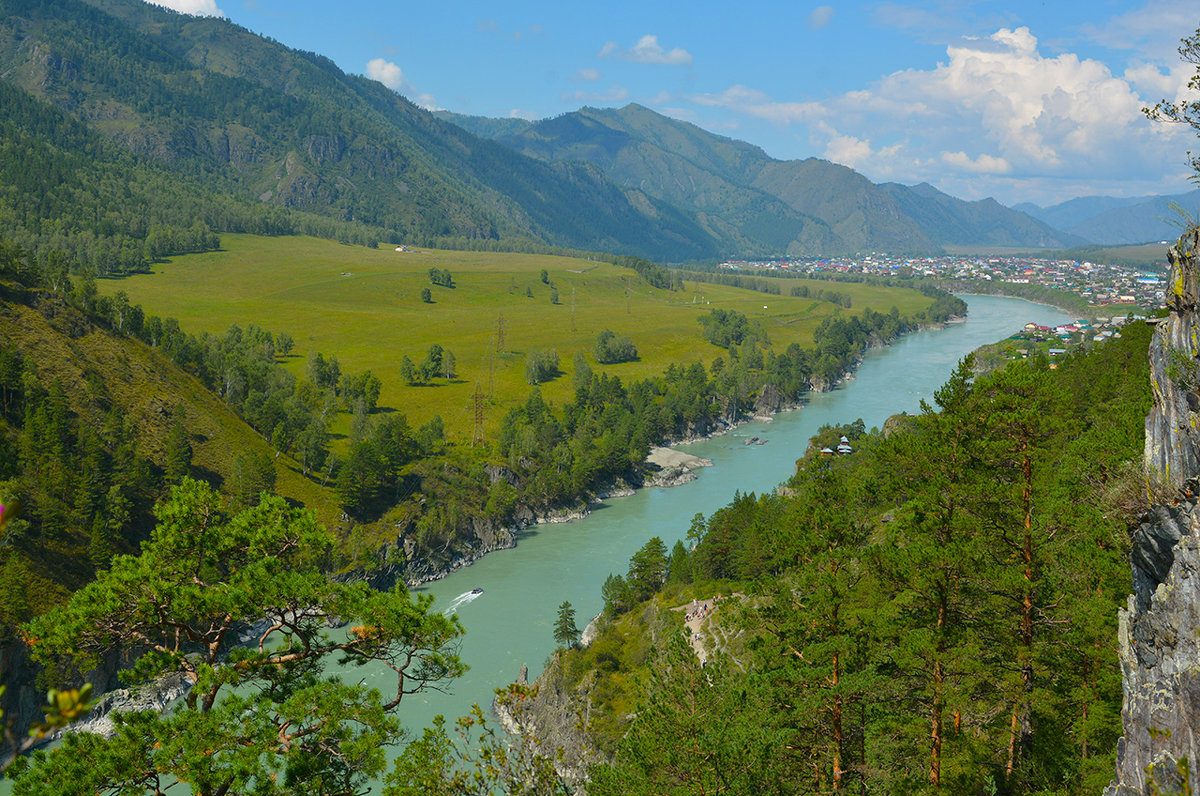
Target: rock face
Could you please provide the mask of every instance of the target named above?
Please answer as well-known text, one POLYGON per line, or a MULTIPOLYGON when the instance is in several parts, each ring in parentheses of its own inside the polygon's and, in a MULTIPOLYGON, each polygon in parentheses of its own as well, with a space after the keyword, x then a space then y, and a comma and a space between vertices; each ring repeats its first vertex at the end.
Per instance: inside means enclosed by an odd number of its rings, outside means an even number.
POLYGON ((1167 487, 1178 488, 1190 477, 1200 474, 1200 385, 1200 318, 1196 311, 1200 296, 1200 269, 1197 265, 1197 248, 1200 244, 1200 229, 1193 228, 1187 232, 1169 252, 1171 265, 1166 297, 1170 311, 1169 318, 1159 323, 1151 344, 1152 386, 1154 402, 1145 424, 1145 462, 1149 476, 1167 487))
POLYGON ((1144 515, 1132 541, 1131 559, 1134 593, 1119 614, 1119 637, 1124 696, 1122 715, 1124 735, 1118 743, 1116 777, 1105 791, 1106 796, 1143 796, 1200 791, 1200 481, 1200 433, 1197 429, 1200 406, 1200 320, 1196 315, 1200 284, 1200 230, 1191 229, 1172 247, 1168 294, 1169 318, 1159 323, 1150 348, 1154 403, 1146 421, 1145 458, 1147 485, 1156 504, 1144 515))

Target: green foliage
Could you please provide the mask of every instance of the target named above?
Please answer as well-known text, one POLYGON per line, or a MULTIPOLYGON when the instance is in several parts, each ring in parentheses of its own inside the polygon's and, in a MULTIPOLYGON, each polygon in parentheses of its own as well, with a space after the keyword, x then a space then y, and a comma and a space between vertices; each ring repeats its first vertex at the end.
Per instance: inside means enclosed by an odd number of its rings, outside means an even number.
POLYGON ((606 329, 600 332, 593 347, 593 355, 600 364, 610 364, 631 361, 637 359, 637 350, 628 335, 620 335, 610 330, 606 329))
MULTIPOLYGON (((731 760, 753 760, 762 792, 1096 792, 1110 779, 1121 701, 1114 617, 1129 588, 1124 527, 1140 509, 1123 496, 1129 463, 1140 459, 1142 422, 1149 403, 1145 327, 1130 327, 1124 338, 1065 358, 1054 372, 1041 363, 1015 363, 997 374, 977 377, 965 359, 929 405, 889 435, 862 434, 854 457, 802 460, 786 495, 737 495, 729 505, 692 523, 693 551, 678 544, 669 557, 668 584, 683 569, 704 594, 723 590, 715 579, 752 581, 740 610, 722 607, 719 631, 706 634, 706 652, 737 661, 736 677, 726 680, 710 657, 705 682, 682 689, 671 679, 696 663, 686 646, 649 687, 631 723, 621 723, 618 713, 594 718, 597 744, 622 737, 612 763, 595 770, 596 792, 669 792, 702 783, 711 757, 676 755, 705 732, 693 722, 700 705, 743 732, 720 742, 736 752, 731 760), (742 699, 745 713, 734 717, 720 712, 724 699, 742 699)), ((569 681, 582 681, 590 667, 602 683, 631 670, 622 650, 639 642, 605 631, 592 649, 563 659, 569 681)), ((633 617, 664 598, 638 604, 629 575, 609 577, 602 591, 608 616, 633 617)), ((716 756, 716 740, 702 747, 716 756)))
POLYGON ((181 420, 177 417, 176 421, 173 425, 166 441, 166 460, 164 476, 167 481, 176 483, 189 474, 194 452, 190 442, 189 435, 181 420))
POLYGON ((807 452, 818 452, 824 448, 836 450, 843 436, 847 439, 852 446, 856 445, 866 432, 864 421, 860 418, 854 422, 846 424, 826 424, 821 426, 816 434, 811 437, 808 445, 807 452))
POLYGON ((725 349, 734 344, 741 344, 750 332, 750 326, 748 320, 744 314, 730 310, 716 309, 699 318, 702 327, 704 338, 714 345, 725 349))
POLYGON ((559 607, 554 629, 554 638, 557 645, 565 647, 573 647, 579 642, 580 631, 577 626, 575 610, 568 601, 564 601, 559 607))
MULTIPOLYGON (((491 726, 478 705, 474 705, 470 714, 457 720, 455 726, 456 740, 447 733, 444 716, 435 716, 433 728, 426 728, 422 736, 408 745, 387 777, 384 789, 385 796, 489 796, 500 793, 522 796, 566 796, 574 791, 555 771, 555 760, 539 753, 529 737, 514 742, 491 726)), ((531 693, 515 684, 509 690, 497 692, 500 704, 518 719, 522 716, 522 705, 531 693)))
POLYGON ((643 602, 655 593, 665 584, 667 575, 667 551, 665 545, 660 537, 654 536, 630 558, 629 569, 626 577, 633 599, 637 602, 643 602))
POLYGON ((526 354, 525 377, 527 382, 531 385, 537 385, 555 378, 560 374, 559 367, 559 357, 555 349, 536 349, 530 351, 526 354))
MULTIPOLYGON (((455 284, 451 274, 448 269, 440 269, 436 267, 431 267, 428 272, 430 281, 433 285, 442 287, 453 288, 455 284)), ((423 290, 423 298, 428 289, 423 290)))
POLYGON ((156 511, 160 523, 137 557, 123 556, 67 604, 31 623, 25 631, 36 657, 47 664, 63 656, 84 669, 117 645, 146 650, 125 677, 135 684, 174 671, 192 686, 185 700, 163 716, 152 711, 117 714, 114 738, 72 733, 56 750, 37 752, 16 782, 20 793, 83 793, 168 788, 175 782, 186 783, 193 793, 256 792, 346 792, 383 773, 383 747, 399 738, 399 726, 389 713, 408 695, 441 684, 464 669, 454 652, 458 623, 430 610, 431 600, 396 591, 378 594, 364 584, 332 582, 322 571, 334 540, 307 512, 292 509, 281 499, 269 496, 257 506, 228 518, 219 510, 217 495, 204 484, 186 479, 156 511), (320 662, 336 657, 358 665, 372 664, 396 675, 394 690, 387 695, 322 674, 320 662), (268 626, 250 646, 236 646, 234 628, 266 618, 268 626), (329 619, 350 622, 349 631, 331 632, 329 619))
POLYGON ((655 654, 636 715, 612 762, 592 769, 588 794, 691 794, 716 792, 749 793, 794 792, 773 762, 783 738, 761 719, 771 710, 769 693, 759 679, 737 670, 730 661, 717 658, 702 666, 680 633, 667 637, 664 650, 655 654))

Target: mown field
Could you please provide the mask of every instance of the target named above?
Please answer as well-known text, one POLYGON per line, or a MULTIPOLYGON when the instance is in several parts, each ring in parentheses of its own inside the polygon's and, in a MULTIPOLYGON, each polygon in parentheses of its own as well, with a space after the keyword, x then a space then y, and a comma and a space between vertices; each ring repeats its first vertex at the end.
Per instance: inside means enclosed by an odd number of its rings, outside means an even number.
POLYGON ((477 387, 486 397, 485 427, 491 434, 508 406, 527 397, 524 357, 532 349, 556 349, 563 374, 542 386, 545 399, 558 404, 572 398, 571 373, 576 352, 585 352, 592 367, 628 380, 659 374, 671 363, 710 362, 724 352, 703 340, 698 317, 713 308, 733 309, 762 322, 777 351, 794 342, 811 347, 813 330, 833 312, 857 314, 867 307, 883 313, 895 306, 903 314, 918 312, 931 303, 924 295, 904 289, 779 279, 784 294, 799 283, 852 296, 850 310, 825 301, 771 295, 705 283, 686 282, 683 292, 651 288, 630 269, 582 259, 536 255, 423 250, 408 252, 343 245, 313 238, 223 235, 223 251, 183 256, 156 265, 153 273, 100 283, 102 293, 123 291, 150 314, 177 318, 185 331, 223 333, 231 324, 254 325, 292 335, 296 344, 286 366, 301 376, 311 351, 338 357, 342 372, 372 371, 384 382, 379 404, 404 412, 415 426, 440 413, 450 439, 468 440, 474 429, 473 394, 477 387), (400 362, 405 355, 419 365, 434 342, 454 353, 458 378, 413 386, 401 379, 400 362), (597 336, 605 328, 631 337, 640 354, 637 362, 599 366, 590 353, 597 336), (453 289, 430 284, 429 268, 449 270, 455 281, 453 289), (421 301, 423 288, 431 289, 433 303, 421 301), (539 278, 546 269, 549 285, 539 278))

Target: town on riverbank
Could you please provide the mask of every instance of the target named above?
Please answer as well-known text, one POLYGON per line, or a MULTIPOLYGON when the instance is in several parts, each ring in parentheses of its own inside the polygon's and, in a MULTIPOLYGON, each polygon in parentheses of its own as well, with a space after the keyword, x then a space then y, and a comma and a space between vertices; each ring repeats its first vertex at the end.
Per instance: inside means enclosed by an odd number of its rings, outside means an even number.
POLYGON ((1157 270, 1071 259, 1054 259, 1024 256, 951 255, 920 257, 873 253, 864 255, 822 258, 781 258, 765 260, 726 260, 718 268, 728 271, 751 271, 821 278, 834 278, 857 275, 915 278, 954 283, 971 282, 991 288, 990 292, 1004 292, 1004 285, 1017 295, 1023 286, 1037 286, 1075 295, 1098 313, 1112 307, 1111 316, 1122 309, 1146 312, 1161 308, 1163 299, 1163 274, 1157 270))

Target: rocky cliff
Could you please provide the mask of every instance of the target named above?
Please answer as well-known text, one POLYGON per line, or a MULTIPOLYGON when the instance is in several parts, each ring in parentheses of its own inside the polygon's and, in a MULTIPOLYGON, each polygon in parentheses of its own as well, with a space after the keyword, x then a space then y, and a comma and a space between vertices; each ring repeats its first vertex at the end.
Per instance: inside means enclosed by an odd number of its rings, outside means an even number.
POLYGON ((1145 455, 1147 486, 1154 505, 1142 518, 1132 540, 1131 560, 1134 592, 1119 616, 1119 639, 1124 695, 1122 714, 1124 733, 1118 744, 1116 777, 1105 791, 1106 796, 1191 793, 1200 791, 1200 512, 1200 353, 1200 258, 1200 229, 1190 229, 1168 253, 1171 265, 1167 295, 1170 316, 1157 324, 1150 350, 1154 404, 1146 420, 1145 455))

